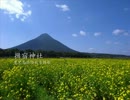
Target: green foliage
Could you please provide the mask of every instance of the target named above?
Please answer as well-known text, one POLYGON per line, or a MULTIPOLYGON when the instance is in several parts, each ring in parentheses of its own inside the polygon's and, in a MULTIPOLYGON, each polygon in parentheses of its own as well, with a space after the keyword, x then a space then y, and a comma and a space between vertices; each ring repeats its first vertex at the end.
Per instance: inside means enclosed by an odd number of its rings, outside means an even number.
POLYGON ((46 60, 50 61, 50 63, 46 64, 44 63, 40 64, 36 63, 36 64, 27 63, 14 64, 15 59, 0 59, 0 100, 129 100, 130 98, 130 60, 110 59, 71 59, 67 58, 69 59, 26 59, 28 60, 22 59, 18 59, 20 60, 27 61, 31 61, 35 62, 41 60, 45 61, 46 60))

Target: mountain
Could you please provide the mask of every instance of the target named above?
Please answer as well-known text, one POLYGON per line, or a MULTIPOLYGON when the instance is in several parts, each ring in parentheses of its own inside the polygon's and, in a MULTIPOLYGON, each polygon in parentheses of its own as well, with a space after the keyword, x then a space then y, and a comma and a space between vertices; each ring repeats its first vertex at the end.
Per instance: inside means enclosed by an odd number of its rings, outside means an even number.
POLYGON ((64 52, 75 52, 77 51, 73 50, 70 48, 66 46, 60 42, 56 40, 46 33, 45 33, 43 34, 42 34, 36 38, 26 42, 17 46, 10 48, 12 49, 16 49, 14 48, 21 50, 28 50, 26 49, 39 50, 49 51, 64 52))

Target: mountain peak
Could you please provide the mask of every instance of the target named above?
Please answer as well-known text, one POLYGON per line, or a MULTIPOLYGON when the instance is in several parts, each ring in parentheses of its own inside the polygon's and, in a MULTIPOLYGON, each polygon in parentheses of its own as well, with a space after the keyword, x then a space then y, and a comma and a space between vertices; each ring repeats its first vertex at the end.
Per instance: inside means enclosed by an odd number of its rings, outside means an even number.
POLYGON ((39 36, 40 37, 47 36, 51 37, 48 33, 44 33, 39 36))
POLYGON ((39 36, 50 35, 47 33, 43 33, 39 36))
POLYGON ((45 33, 42 34, 36 38, 40 40, 47 39, 52 39, 52 38, 49 34, 45 33))
POLYGON ((39 50, 50 51, 65 52, 76 52, 63 44, 56 40, 48 34, 46 33, 44 33, 42 34, 36 38, 35 38, 20 45, 19 45, 12 48, 16 48, 20 50, 28 50, 26 49, 39 50))

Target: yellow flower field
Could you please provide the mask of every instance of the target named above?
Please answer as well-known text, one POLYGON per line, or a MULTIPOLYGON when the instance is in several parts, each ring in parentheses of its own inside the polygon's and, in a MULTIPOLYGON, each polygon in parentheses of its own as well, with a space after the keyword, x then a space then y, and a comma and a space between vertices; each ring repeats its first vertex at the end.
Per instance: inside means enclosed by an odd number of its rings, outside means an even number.
POLYGON ((97 59, 91 58, 93 59, 65 58, 57 58, 29 59, 11 59, 1 58, 0 61, 0 100, 130 100, 130 59, 97 59))

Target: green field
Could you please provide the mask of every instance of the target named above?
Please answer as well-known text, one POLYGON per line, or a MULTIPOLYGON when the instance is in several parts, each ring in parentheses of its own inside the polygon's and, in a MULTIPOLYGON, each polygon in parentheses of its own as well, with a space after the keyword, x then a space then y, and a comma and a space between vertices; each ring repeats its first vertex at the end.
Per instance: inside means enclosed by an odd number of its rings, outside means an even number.
POLYGON ((0 100, 130 100, 130 59, 75 59, 65 58, 49 59, 46 58, 42 59, 0 59, 0 100))

